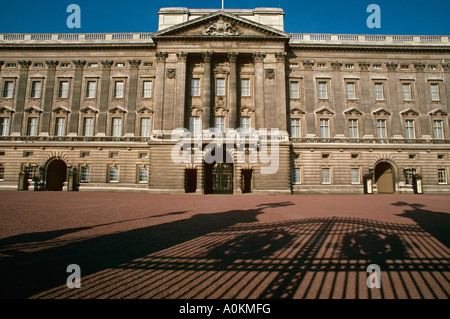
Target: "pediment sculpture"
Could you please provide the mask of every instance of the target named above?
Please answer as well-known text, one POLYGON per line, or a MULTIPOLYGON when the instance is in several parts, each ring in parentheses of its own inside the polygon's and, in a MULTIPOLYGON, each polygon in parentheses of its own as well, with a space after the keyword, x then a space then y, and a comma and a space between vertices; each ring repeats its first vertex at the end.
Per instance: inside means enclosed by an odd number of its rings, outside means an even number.
POLYGON ((202 34, 204 35, 219 36, 236 36, 241 34, 243 32, 239 32, 239 29, 236 27, 234 22, 226 22, 221 18, 216 22, 211 21, 205 28, 202 34))

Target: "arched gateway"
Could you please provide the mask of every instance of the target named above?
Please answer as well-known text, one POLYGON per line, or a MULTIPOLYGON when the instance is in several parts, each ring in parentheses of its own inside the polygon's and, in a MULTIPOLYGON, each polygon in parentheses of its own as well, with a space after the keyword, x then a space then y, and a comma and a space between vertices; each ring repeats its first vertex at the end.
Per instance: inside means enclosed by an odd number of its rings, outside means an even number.
POLYGON ((204 194, 233 194, 234 176, 233 160, 232 155, 222 148, 213 149, 205 158, 204 167, 204 194))
POLYGON ((394 193, 395 190, 394 185, 394 171, 392 165, 387 162, 379 162, 375 167, 375 183, 377 186, 378 193, 390 194, 394 193))
POLYGON ((47 190, 52 191, 62 191, 64 183, 67 178, 67 164, 63 160, 59 159, 54 159, 47 164, 46 171, 46 186, 47 190))

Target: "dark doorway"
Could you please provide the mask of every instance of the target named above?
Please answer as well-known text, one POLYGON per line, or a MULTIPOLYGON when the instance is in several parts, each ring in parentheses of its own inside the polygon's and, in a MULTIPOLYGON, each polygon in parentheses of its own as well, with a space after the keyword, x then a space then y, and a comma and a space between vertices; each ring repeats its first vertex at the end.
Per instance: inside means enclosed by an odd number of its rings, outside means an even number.
POLYGON ((375 166, 375 182, 377 186, 378 193, 390 194, 394 193, 394 174, 392 166, 389 163, 385 162, 381 162, 375 166))
POLYGON ((215 159, 212 163, 207 163, 205 160, 204 167, 204 194, 233 194, 233 182, 234 178, 233 167, 233 160, 231 155, 222 148, 218 148, 212 150, 210 154, 215 158, 215 152, 222 152, 223 156, 219 159, 215 159))
POLYGON ((46 182, 47 190, 52 191, 62 191, 63 185, 66 180, 67 176, 67 166, 65 162, 61 160, 52 160, 47 166, 47 178, 46 182))
POLYGON ((188 193, 195 193, 197 188, 197 170, 195 169, 186 169, 185 172, 185 192, 188 193))
POLYGON ((252 172, 254 172, 250 169, 242 169, 241 172, 241 185, 242 193, 251 193, 252 189, 252 172))

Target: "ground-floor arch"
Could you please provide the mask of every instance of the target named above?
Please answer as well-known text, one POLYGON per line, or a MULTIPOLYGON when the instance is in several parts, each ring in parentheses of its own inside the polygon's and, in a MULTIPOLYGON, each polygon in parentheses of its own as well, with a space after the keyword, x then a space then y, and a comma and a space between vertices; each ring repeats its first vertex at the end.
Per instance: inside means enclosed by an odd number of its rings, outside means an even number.
POLYGON ((387 194, 393 194, 395 191, 394 172, 394 168, 390 163, 386 162, 379 162, 375 167, 374 174, 375 172, 375 185, 376 183, 378 193, 387 194))
POLYGON ((213 149, 205 158, 208 160, 204 160, 204 194, 233 194, 234 180, 234 168, 232 155, 222 148, 213 149), (216 156, 220 153, 224 156, 216 156), (212 162, 208 159, 214 159, 212 162))
POLYGON ((67 164, 63 160, 59 159, 54 159, 47 164, 46 171, 46 189, 50 191, 62 191, 65 182, 67 178, 67 164))

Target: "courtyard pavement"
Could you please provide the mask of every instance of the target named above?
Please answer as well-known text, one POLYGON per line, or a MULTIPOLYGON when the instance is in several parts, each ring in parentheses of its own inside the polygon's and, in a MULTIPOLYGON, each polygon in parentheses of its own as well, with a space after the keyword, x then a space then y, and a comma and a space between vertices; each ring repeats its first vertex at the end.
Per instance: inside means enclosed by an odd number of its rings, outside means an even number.
POLYGON ((0 298, 41 299, 78 298, 218 299, 448 299, 450 295, 450 196, 432 195, 294 195, 290 196, 220 195, 156 195, 129 193, 47 192, 2 191, 0 195, 0 298), (367 266, 377 264, 381 271, 381 288, 367 288, 367 266), (66 283, 71 273, 66 268, 72 264, 79 265, 81 272, 81 287, 69 289, 66 283))

